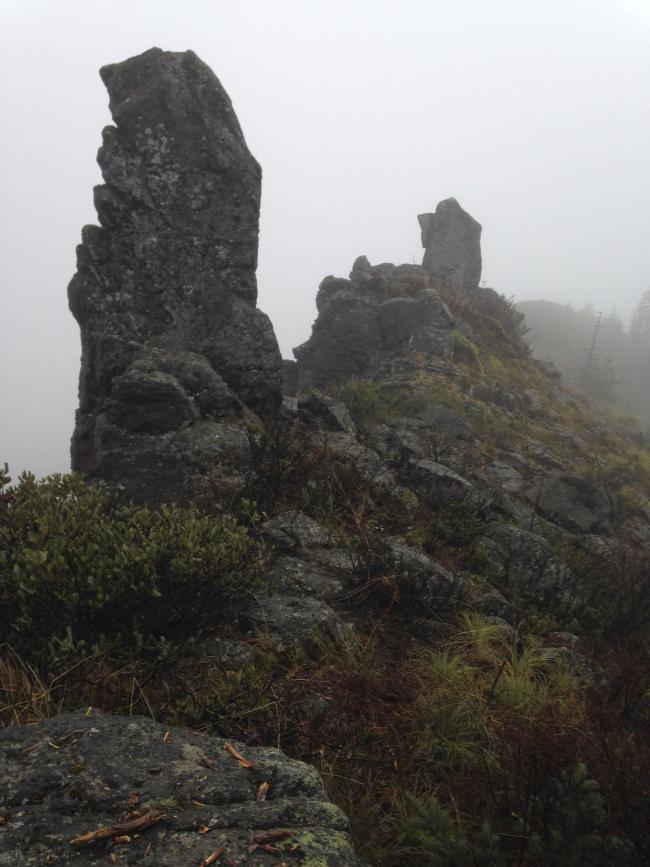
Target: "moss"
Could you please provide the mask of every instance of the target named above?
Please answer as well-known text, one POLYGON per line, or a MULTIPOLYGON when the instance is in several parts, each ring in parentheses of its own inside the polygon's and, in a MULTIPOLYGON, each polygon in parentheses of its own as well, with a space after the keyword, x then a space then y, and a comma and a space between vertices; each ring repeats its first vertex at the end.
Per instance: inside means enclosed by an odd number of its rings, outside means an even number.
POLYGON ((483 365, 480 356, 480 352, 476 344, 460 332, 454 331, 454 358, 461 362, 465 362, 475 367, 482 375, 483 371, 483 365))

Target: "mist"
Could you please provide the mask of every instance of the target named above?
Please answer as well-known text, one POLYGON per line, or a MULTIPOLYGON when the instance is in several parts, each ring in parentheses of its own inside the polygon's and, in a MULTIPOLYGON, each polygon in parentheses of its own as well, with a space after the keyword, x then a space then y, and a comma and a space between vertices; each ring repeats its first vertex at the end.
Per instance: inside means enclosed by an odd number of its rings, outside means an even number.
POLYGON ((112 121, 98 68, 157 46, 167 50, 193 49, 214 71, 230 95, 249 146, 264 169, 258 277, 260 308, 271 316, 284 356, 310 335, 318 284, 326 274, 346 276, 354 259, 363 253, 373 262, 421 262, 422 252, 416 214, 434 209, 437 201, 453 195, 483 226, 483 281, 511 297, 586 304, 627 317, 650 282, 650 203, 649 6, 641 0, 597 0, 549 3, 394 0, 343 2, 165 2, 2 0, 0 7, 0 105, 4 125, 0 145, 0 328, 1 393, 0 462, 7 460, 13 475, 27 468, 39 475, 68 470, 80 355, 78 328, 67 308, 66 287, 75 269, 75 251, 83 224, 96 222, 91 189, 102 180, 95 159, 102 127, 112 121))

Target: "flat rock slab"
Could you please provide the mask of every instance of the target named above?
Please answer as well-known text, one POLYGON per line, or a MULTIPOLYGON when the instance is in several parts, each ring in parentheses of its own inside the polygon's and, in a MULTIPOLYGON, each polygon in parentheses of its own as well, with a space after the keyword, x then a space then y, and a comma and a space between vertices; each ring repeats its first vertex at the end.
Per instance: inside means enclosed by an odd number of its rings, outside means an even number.
POLYGON ((237 867, 284 864, 305 867, 359 867, 348 836, 346 816, 327 799, 321 778, 314 767, 288 758, 278 749, 234 746, 252 765, 246 768, 225 748, 223 739, 168 728, 145 718, 112 716, 93 711, 62 714, 35 726, 18 726, 0 730, 0 816, 0 864, 4 867, 34 867, 44 865, 140 864, 161 867, 199 867, 213 853, 224 850, 212 863, 237 867), (103 828, 112 829, 123 823, 127 830, 117 830, 102 839, 75 845, 69 841, 103 828), (147 827, 128 829, 128 822, 156 811, 162 816, 147 827), (261 784, 269 784, 265 800, 257 798, 261 784))

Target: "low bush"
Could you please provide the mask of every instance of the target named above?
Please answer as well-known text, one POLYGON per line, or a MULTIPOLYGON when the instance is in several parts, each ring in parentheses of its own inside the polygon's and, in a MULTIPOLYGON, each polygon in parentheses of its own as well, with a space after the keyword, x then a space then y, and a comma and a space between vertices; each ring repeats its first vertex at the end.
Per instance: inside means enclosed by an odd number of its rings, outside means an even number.
POLYGON ((169 652, 172 643, 197 634, 203 628, 225 618, 230 602, 253 588, 262 552, 247 530, 229 515, 209 516, 196 509, 169 505, 156 509, 117 502, 105 489, 92 486, 76 475, 53 475, 38 483, 32 474, 22 475, 17 485, 4 490, 0 504, 0 633, 14 650, 30 660, 45 660, 95 647, 113 647, 139 651, 154 650, 158 656, 169 652))

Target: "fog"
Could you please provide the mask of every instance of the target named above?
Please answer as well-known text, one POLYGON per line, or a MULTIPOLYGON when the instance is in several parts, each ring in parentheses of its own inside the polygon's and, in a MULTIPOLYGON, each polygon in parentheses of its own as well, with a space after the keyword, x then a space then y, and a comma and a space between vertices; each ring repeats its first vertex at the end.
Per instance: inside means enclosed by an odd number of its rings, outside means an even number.
POLYGON ((0 290, 1 304, 0 461, 8 460, 13 475, 27 467, 39 475, 68 469, 80 352, 78 328, 67 308, 66 286, 75 269, 75 250, 83 223, 96 222, 91 189, 101 179, 95 160, 103 126, 110 122, 108 97, 96 70, 155 46, 170 50, 193 49, 215 72, 231 96, 249 146, 263 167, 258 305, 271 316, 285 357, 310 334, 318 283, 328 273, 346 276, 356 255, 366 254, 371 261, 420 262, 422 253, 416 216, 451 195, 483 225, 484 281, 510 296, 586 304, 627 316, 650 281, 650 174, 647 167, 650 150, 650 6, 646 0, 558 0, 543 4, 521 0, 299 0, 220 2, 149 0, 0 0, 0 290))

